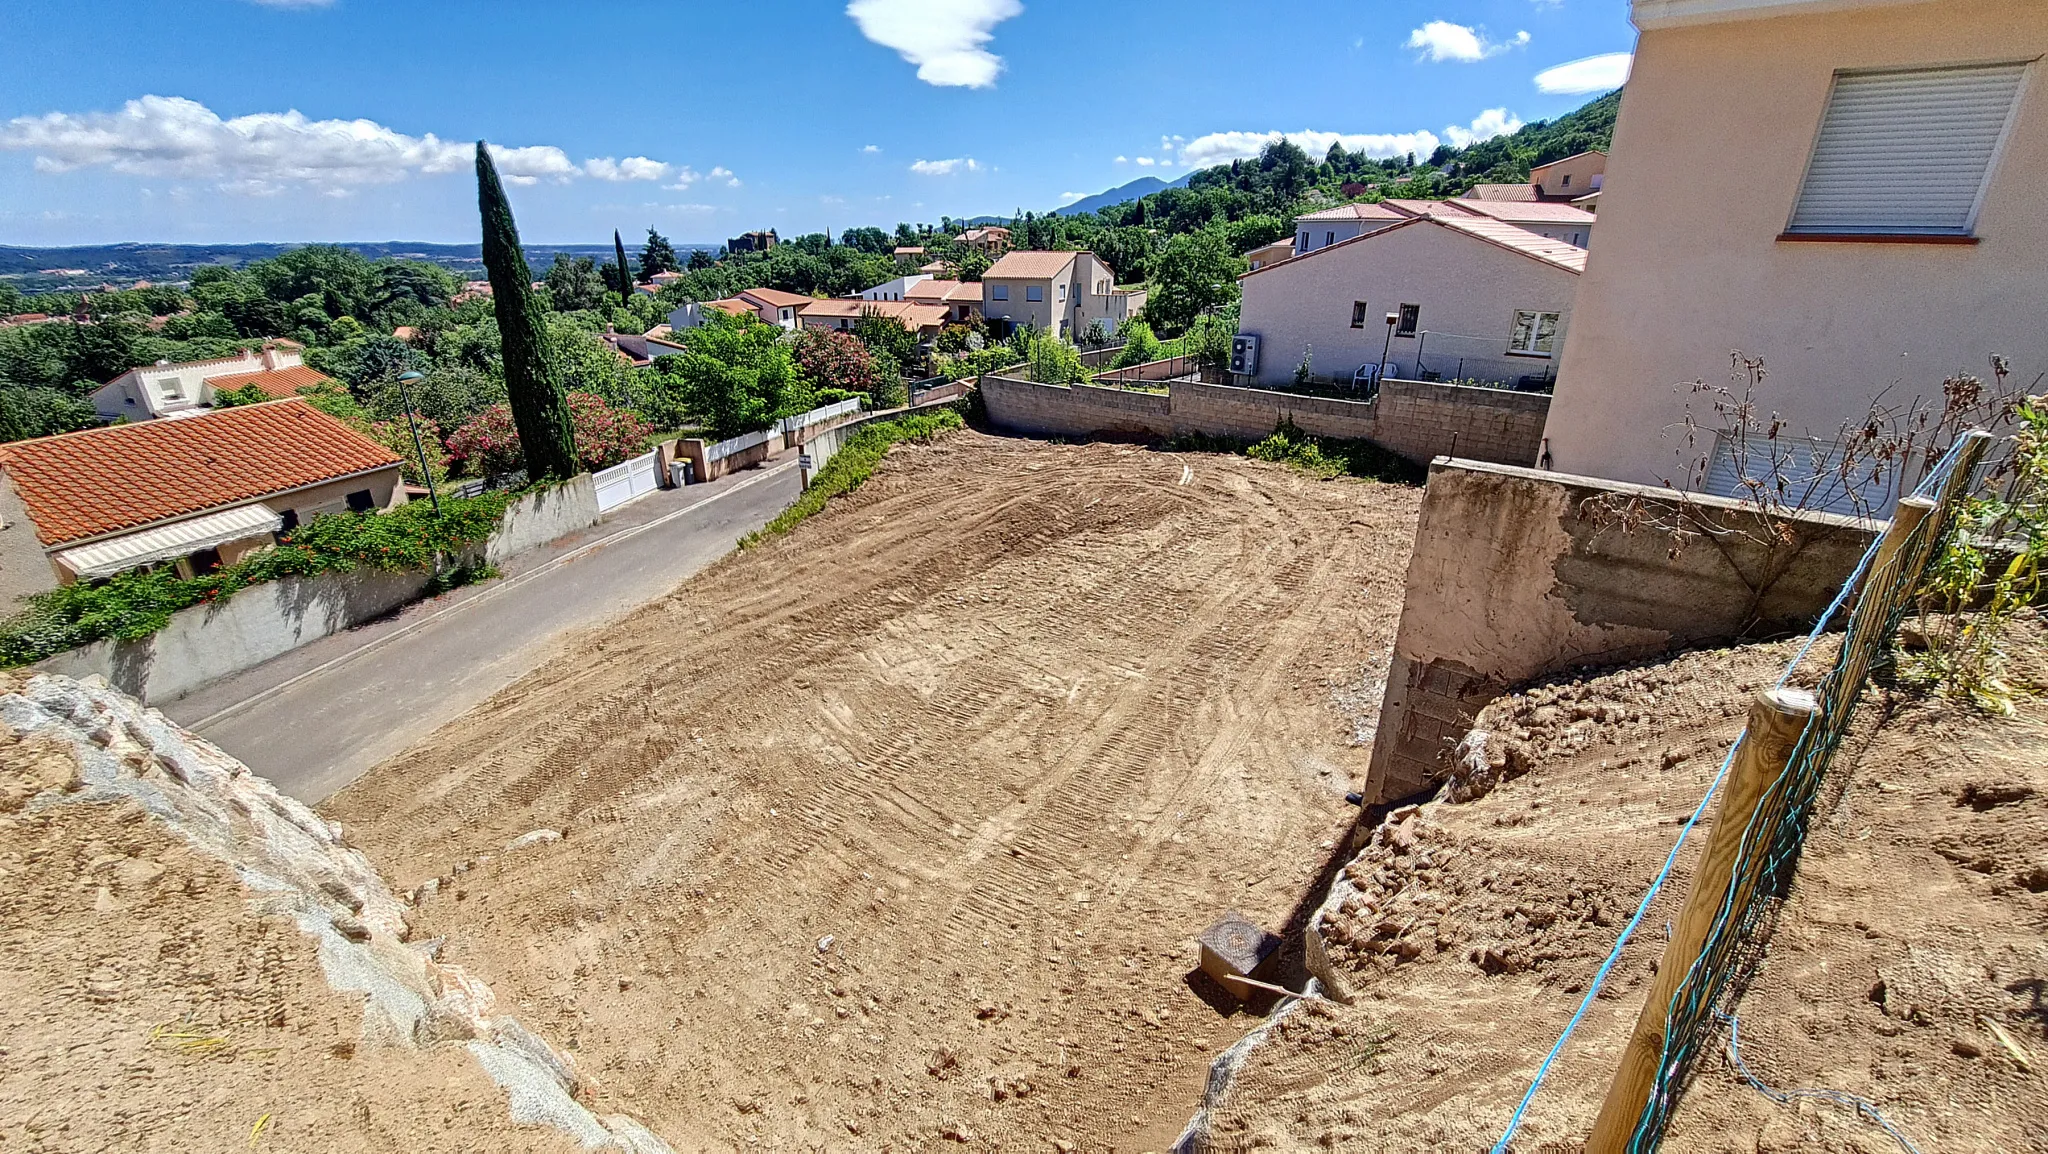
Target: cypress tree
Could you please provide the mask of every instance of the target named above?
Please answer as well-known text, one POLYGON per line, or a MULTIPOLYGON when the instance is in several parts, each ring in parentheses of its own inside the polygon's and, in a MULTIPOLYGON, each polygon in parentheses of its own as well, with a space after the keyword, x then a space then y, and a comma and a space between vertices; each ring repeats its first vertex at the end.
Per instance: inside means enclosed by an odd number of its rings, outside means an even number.
POLYGON ((570 478, 579 472, 572 421, 565 394, 548 352, 544 312, 532 289, 532 274, 522 250, 509 203, 485 143, 479 140, 476 153, 483 259, 493 293, 494 307, 500 330, 502 355, 509 405, 520 439, 530 481, 570 478))
POLYGON ((630 308, 633 289, 633 281, 628 264, 620 233, 615 229, 614 237, 616 258, 619 271, 619 287, 623 305, 630 308))

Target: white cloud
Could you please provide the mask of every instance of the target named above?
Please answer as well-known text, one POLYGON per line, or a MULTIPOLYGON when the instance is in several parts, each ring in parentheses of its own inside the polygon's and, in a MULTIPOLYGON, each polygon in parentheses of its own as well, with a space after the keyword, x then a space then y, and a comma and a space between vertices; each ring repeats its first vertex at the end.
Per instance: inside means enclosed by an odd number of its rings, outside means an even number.
POLYGON ((1425 156, 1443 142, 1437 135, 1426 130, 1392 134, 1346 134, 1324 131, 1304 130, 1297 132, 1220 132, 1197 137, 1181 149, 1180 162, 1191 167, 1206 167, 1239 159, 1256 157, 1268 144, 1285 137, 1319 161, 1333 143, 1342 142, 1347 151, 1384 159, 1412 152, 1425 156))
POLYGON ((972 158, 950 158, 939 160, 931 160, 919 159, 910 165, 909 170, 914 174, 926 176, 947 176, 962 171, 972 172, 980 170, 981 166, 972 158))
POLYGON ((1496 108, 1483 111, 1468 127, 1447 126, 1444 131, 1445 139, 1455 147, 1463 148, 1475 143, 1511 133, 1521 128, 1524 122, 1505 108, 1496 108))
POLYGON ((1084 198, 1090 194, 1079 192, 1063 192, 1059 195, 1063 201, 1070 203, 1084 198))
POLYGON ((1140 156, 1135 158, 1135 164, 1141 167, 1151 167, 1155 165, 1156 161, 1152 157, 1146 156, 1140 156))
POLYGON ((869 144, 863 147, 862 152, 868 154, 878 154, 883 150, 878 146, 873 144, 869 144))
POLYGON ((1538 90, 1548 94, 1585 94, 1608 91, 1622 86, 1627 80, 1632 63, 1632 53, 1609 53, 1566 63, 1543 71, 1533 79, 1538 90))
POLYGON ((583 166, 584 172, 593 178, 616 182, 629 181, 660 180, 666 177, 670 169, 667 164, 644 157, 629 157, 622 161, 606 158, 587 160, 583 166))
MULTIPOLYGON (((414 137, 369 120, 312 120, 297 111, 258 113, 225 120, 204 105, 185 98, 149 95, 128 102, 117 112, 23 116, 0 124, 0 150, 33 152, 37 171, 59 174, 97 166, 132 175, 215 181, 221 190, 246 195, 273 195, 293 186, 309 186, 328 194, 358 186, 388 183, 418 174, 434 175, 467 171, 473 160, 473 146, 427 134, 414 137)), ((646 157, 594 158, 577 165, 561 148, 549 145, 514 147, 490 146, 503 180, 522 185, 587 177, 609 181, 662 180, 675 169, 646 157)), ((685 186, 696 175, 684 167, 679 175, 685 186)), ((722 167, 712 176, 738 182, 722 167)))
POLYGON ((1113 159, 1115 164, 1124 164, 1129 163, 1129 158, 1123 155, 1119 155, 1113 159))
POLYGON ((1004 67, 1003 59, 985 50, 997 25, 1022 13, 1021 0, 852 0, 845 10, 868 40, 897 51, 906 62, 916 65, 918 78, 934 86, 991 87, 1004 67))
POLYGON ((1451 61, 1465 63, 1476 62, 1529 43, 1531 38, 1529 32, 1521 31, 1505 42, 1488 41, 1481 29, 1440 20, 1433 20, 1412 31, 1405 46, 1420 51, 1424 58, 1433 62, 1451 61))

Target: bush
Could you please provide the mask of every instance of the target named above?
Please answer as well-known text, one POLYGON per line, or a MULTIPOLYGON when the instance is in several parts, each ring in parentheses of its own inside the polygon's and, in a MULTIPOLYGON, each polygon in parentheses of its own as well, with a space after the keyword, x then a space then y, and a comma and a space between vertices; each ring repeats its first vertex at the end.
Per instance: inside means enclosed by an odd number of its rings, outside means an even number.
POLYGON ((1174 439, 1167 448, 1178 451, 1238 453, 1257 460, 1290 465, 1324 478, 1348 476, 1394 483, 1419 484, 1426 479, 1426 471, 1371 441, 1313 437, 1286 423, 1266 439, 1253 443, 1196 434, 1174 439))
MULTIPOLYGON (((656 431, 630 410, 615 408, 591 393, 569 393, 569 403, 579 466, 592 472, 618 464, 641 453, 649 435, 656 431)), ((523 452, 508 404, 492 405, 448 438, 449 459, 465 472, 477 476, 495 476, 524 468, 523 452)))
POLYGON ((497 493, 466 499, 443 499, 438 519, 427 502, 409 504, 386 513, 338 513, 318 517, 288 532, 277 546, 213 573, 185 580, 169 569, 119 574, 103 582, 73 584, 34 596, 24 611, 0 625, 0 666, 17 667, 102 639, 140 641, 167 626, 173 613, 198 604, 220 601, 249 586, 286 577, 369 568, 384 570, 423 570, 434 566, 437 558, 484 542, 497 526, 512 495, 497 493))
POLYGON ((857 489, 871 474, 891 445, 901 441, 927 442, 966 425, 960 413, 949 407, 866 425, 855 431, 813 479, 811 484, 792 506, 758 531, 747 535, 739 542, 742 548, 752 547, 787 532, 823 508, 831 498, 857 489))
POLYGON ((1078 351, 1063 341, 1048 334, 1038 334, 1031 339, 1028 355, 1029 374, 1032 381, 1045 384, 1067 385, 1085 382, 1089 375, 1082 362, 1078 351))
POLYGON ((874 394, 888 381, 867 345, 851 333, 840 331, 805 329, 795 335, 792 341, 795 362, 816 390, 847 394, 853 393, 874 394))
POLYGON ((1111 363, 1111 369, 1122 369, 1162 359, 1160 343, 1149 325, 1141 320, 1125 325, 1125 343, 1111 363))

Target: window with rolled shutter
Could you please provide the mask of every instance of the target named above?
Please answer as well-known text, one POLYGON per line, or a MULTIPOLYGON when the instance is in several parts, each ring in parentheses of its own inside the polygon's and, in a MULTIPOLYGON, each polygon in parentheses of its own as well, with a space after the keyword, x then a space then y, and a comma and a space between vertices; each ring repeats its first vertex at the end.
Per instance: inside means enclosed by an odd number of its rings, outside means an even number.
POLYGON ((1968 235, 2019 98, 2026 63, 1936 69, 1838 73, 1788 232, 1795 234, 1968 235))

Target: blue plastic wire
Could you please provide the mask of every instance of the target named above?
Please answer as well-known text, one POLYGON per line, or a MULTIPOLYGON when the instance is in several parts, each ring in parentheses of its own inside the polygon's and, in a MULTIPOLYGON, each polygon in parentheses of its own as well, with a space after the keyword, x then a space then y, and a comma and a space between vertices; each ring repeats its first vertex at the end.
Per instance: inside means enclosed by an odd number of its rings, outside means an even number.
POLYGON ((1812 1099, 1830 1102, 1848 1109, 1876 1123, 1908 1154, 1921 1154, 1918 1147, 1868 1100, 1840 1091, 1817 1089, 1796 1089, 1781 1091, 1771 1088, 1753 1074, 1739 1054, 1739 1018, 1732 1014, 1717 1014, 1730 1027, 1729 1056, 1731 1063, 1748 1084, 1764 1096, 1781 1105, 1786 1105, 1797 1099, 1812 1099))
MULTIPOLYGON (((1505 1154, 1509 1143, 1550 1070, 1618 962, 1625 947, 1671 873, 1683 844, 1715 798, 1744 739, 1738 734, 1702 800, 1682 828, 1665 861, 1605 961, 1601 965, 1578 1008, 1546 1056, 1490 1154, 1505 1154)), ((1882 535, 1874 540, 1813 627, 1775 685, 1781 689, 1806 658, 1828 624, 1843 607, 1874 560, 1882 543, 1882 535)), ((1930 495, 1934 485, 1952 469, 1964 445, 1960 438, 1920 482, 1913 494, 1916 498, 1930 495)), ((1885 1129, 1899 1137, 1886 1123, 1885 1129)))

